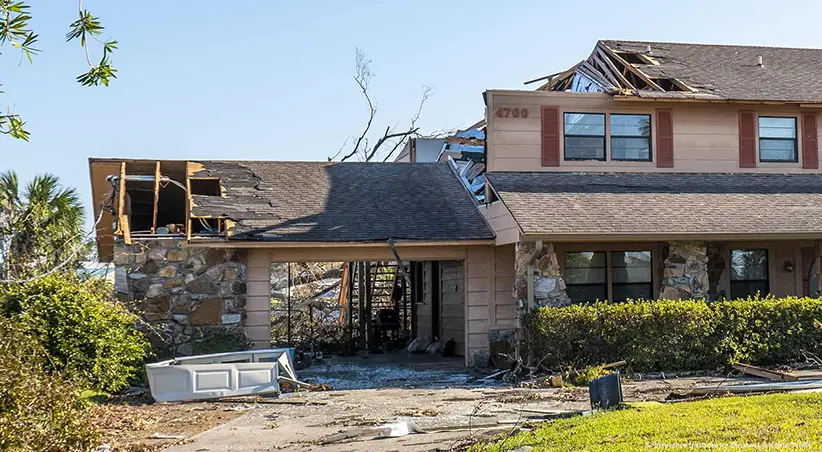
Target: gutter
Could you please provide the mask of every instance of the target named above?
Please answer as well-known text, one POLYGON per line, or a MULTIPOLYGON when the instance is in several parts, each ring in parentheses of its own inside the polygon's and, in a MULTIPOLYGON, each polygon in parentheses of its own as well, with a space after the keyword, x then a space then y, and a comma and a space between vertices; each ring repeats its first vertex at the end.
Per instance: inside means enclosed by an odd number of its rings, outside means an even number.
POLYGON ((592 242, 615 241, 657 241, 686 240, 733 240, 740 241, 763 240, 817 240, 822 239, 822 232, 810 233, 663 233, 613 233, 607 234, 573 233, 526 233, 521 234, 523 240, 542 240, 554 242, 592 242))
MULTIPOLYGON (((255 241, 223 240, 205 240, 199 241, 195 239, 185 247, 202 248, 278 248, 284 249, 289 248, 382 248, 389 246, 386 241, 376 242, 277 242, 255 241)), ((486 246, 495 244, 495 239, 433 241, 414 241, 410 240, 400 241, 390 239, 394 247, 425 247, 448 246, 486 246)))

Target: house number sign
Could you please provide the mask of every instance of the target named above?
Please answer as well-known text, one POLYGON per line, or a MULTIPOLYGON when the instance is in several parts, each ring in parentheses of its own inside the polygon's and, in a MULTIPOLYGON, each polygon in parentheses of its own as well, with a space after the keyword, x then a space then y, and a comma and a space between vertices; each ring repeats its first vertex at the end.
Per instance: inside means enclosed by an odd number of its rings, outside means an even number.
POLYGON ((528 108, 498 108, 495 112, 495 116, 501 118, 507 118, 511 117, 516 118, 527 118, 529 114, 528 108))

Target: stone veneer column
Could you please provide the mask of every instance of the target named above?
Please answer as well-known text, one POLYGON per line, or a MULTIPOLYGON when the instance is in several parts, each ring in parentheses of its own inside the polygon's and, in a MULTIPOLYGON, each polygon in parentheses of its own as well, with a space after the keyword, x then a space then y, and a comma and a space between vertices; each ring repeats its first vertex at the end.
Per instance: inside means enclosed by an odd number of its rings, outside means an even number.
POLYGON ((537 250, 536 242, 519 242, 516 248, 515 265, 516 275, 513 290, 514 299, 527 300, 528 296, 528 266, 533 264, 534 278, 534 301, 536 307, 560 307, 570 305, 572 300, 567 296, 565 283, 561 273, 555 249, 552 243, 543 243, 541 249, 537 250))
POLYGON ((668 249, 668 253, 664 263, 662 284, 659 298, 675 300, 697 298, 703 298, 709 293, 708 262, 708 251, 706 242, 670 242, 668 249))
POLYGON ((145 241, 137 241, 129 247, 119 240, 115 244, 113 261, 115 265, 115 290, 120 300, 134 302, 134 306, 146 322, 154 325, 155 330, 162 332, 167 342, 173 344, 174 352, 182 355, 191 354, 190 342, 215 327, 231 330, 243 327, 243 312, 245 308, 247 287, 246 280, 246 266, 239 255, 245 250, 184 247, 185 239, 158 239, 145 241))

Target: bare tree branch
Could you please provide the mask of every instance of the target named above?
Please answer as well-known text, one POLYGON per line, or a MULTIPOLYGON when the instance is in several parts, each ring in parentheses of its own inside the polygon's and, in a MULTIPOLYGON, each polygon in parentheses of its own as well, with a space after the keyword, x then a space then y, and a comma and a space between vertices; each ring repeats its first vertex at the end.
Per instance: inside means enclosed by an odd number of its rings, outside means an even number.
POLYGON ((354 80, 359 86, 362 92, 365 97, 369 107, 369 117, 363 131, 355 143, 351 152, 343 157, 340 161, 345 161, 357 154, 366 135, 369 132, 377 111, 368 92, 369 85, 374 75, 370 69, 371 60, 367 60, 363 51, 357 47, 355 57, 355 73, 354 80))

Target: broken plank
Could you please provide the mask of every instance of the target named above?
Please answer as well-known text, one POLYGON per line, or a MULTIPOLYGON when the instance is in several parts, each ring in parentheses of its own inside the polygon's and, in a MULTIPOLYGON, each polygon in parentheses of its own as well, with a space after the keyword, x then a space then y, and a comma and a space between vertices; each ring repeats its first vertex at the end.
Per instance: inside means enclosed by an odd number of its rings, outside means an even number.
POLYGON ((601 367, 604 369, 609 369, 613 368, 620 367, 627 365, 627 361, 623 360, 621 361, 606 364, 601 367))
POLYGON ((159 196, 161 173, 161 163, 157 160, 155 170, 154 191, 153 214, 153 218, 151 232, 152 234, 156 233, 158 212, 159 196))
POLYGON ((798 376, 788 373, 780 371, 766 369, 746 364, 738 363, 731 365, 733 369, 740 371, 746 374, 760 377, 775 381, 795 381, 800 380, 798 376))

